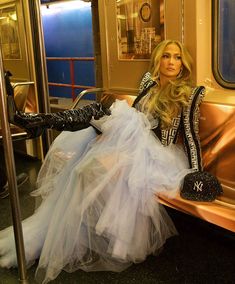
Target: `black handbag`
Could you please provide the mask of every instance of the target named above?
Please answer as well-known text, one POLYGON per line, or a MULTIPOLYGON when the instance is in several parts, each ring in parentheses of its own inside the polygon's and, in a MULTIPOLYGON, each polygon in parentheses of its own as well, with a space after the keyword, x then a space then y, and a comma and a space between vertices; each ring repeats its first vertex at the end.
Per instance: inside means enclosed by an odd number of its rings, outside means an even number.
POLYGON ((183 184, 180 193, 181 197, 188 200, 197 201, 205 201, 203 202, 211 201, 215 200, 217 196, 220 196, 223 192, 222 186, 221 185, 217 178, 210 173, 205 171, 201 171, 190 173, 185 176, 183 184))

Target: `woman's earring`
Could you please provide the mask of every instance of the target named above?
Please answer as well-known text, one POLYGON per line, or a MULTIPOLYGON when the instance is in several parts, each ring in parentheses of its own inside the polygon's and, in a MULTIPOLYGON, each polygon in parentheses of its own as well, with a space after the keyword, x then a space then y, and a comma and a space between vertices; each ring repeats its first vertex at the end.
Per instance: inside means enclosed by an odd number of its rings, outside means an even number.
POLYGON ((158 71, 156 75, 156 79, 159 80, 160 80, 160 72, 158 71))

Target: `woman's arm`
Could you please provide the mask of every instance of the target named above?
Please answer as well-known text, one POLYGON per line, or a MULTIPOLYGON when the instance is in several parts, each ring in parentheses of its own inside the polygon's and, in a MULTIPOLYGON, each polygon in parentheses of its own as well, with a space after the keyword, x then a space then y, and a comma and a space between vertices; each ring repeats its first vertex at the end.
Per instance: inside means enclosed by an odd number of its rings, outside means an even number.
POLYGON ((183 125, 184 143, 188 156, 190 167, 195 171, 188 174, 184 179, 180 195, 185 199, 196 201, 213 201, 215 198, 223 193, 223 190, 220 183, 217 178, 208 172, 203 171, 202 159, 200 143, 199 132, 199 115, 200 117, 199 107, 203 98, 205 94, 205 89, 202 85, 193 90, 192 94, 190 98, 190 102, 188 106, 184 109, 183 114, 183 125))
POLYGON ((189 163, 191 168, 196 171, 202 171, 203 169, 201 151, 199 133, 199 118, 200 114, 199 109, 201 102, 205 94, 205 89, 202 85, 194 89, 190 98, 189 105, 184 108, 182 117, 183 123, 183 133, 184 143, 188 157, 189 163))

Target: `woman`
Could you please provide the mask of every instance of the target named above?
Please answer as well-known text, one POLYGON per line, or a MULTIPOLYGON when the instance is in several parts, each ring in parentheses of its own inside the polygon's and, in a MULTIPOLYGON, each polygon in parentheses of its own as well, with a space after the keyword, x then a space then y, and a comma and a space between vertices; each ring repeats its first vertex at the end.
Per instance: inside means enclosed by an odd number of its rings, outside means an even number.
MULTIPOLYGON (((142 81, 139 95, 134 103, 134 108, 130 107, 123 101, 116 101, 111 108, 111 115, 105 115, 104 109, 98 104, 86 107, 86 109, 62 112, 55 114, 38 115, 16 114, 15 121, 33 134, 33 129, 37 128, 36 135, 44 128, 54 128, 62 130, 70 130, 85 129, 73 132, 62 132, 53 143, 38 176, 38 188, 32 195, 42 197, 42 203, 32 216, 24 221, 23 226, 26 257, 28 265, 39 257, 39 262, 36 277, 43 284, 55 279, 62 269, 71 272, 77 269, 88 271, 106 270, 121 271, 134 263, 141 262, 150 254, 156 254, 168 238, 176 234, 176 229, 163 207, 156 201, 155 194, 160 193, 170 196, 176 195, 185 176, 201 169, 200 151, 197 130, 198 108, 204 88, 192 92, 191 81, 191 57, 180 42, 167 40, 160 43, 153 53, 150 72, 145 75, 142 81), (181 126, 185 140, 189 161, 180 146, 175 145, 181 126), (88 127, 92 117, 100 118, 102 135, 98 135, 93 127, 88 127), (192 115, 193 123, 189 121, 192 115)), ((12 228, 0 232, 0 266, 5 267, 17 266, 12 228)))

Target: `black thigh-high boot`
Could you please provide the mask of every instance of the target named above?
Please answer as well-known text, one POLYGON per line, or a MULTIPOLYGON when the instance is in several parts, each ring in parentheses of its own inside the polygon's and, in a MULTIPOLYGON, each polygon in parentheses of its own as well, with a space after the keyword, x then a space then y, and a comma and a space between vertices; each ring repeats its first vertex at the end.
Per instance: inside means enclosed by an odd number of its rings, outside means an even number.
POLYGON ((34 138, 39 136, 43 133, 44 129, 50 128, 51 129, 55 129, 60 131, 64 130, 71 131, 75 131, 80 130, 86 128, 91 125, 89 123, 92 118, 98 119, 105 115, 109 115, 110 113, 109 109, 104 108, 101 103, 93 103, 83 107, 79 109, 69 110, 53 113, 44 114, 26 113, 21 112, 17 110, 14 100, 14 91, 11 85, 9 76, 11 76, 10 72, 5 72, 5 83, 8 96, 7 98, 8 106, 8 111, 9 121, 14 124, 26 130, 28 134, 28 138, 34 138))
POLYGON ((103 108, 103 106, 99 103, 93 103, 83 107, 79 109, 60 111, 62 112, 48 113, 46 114, 24 113, 16 111, 14 115, 9 114, 10 122, 26 130, 28 134, 28 138, 33 138, 37 137, 41 135, 45 129, 55 129, 60 131, 64 130, 71 131, 75 131, 80 130, 86 128, 90 126, 90 120, 93 118, 98 119, 105 115, 110 114, 109 110, 103 108))

